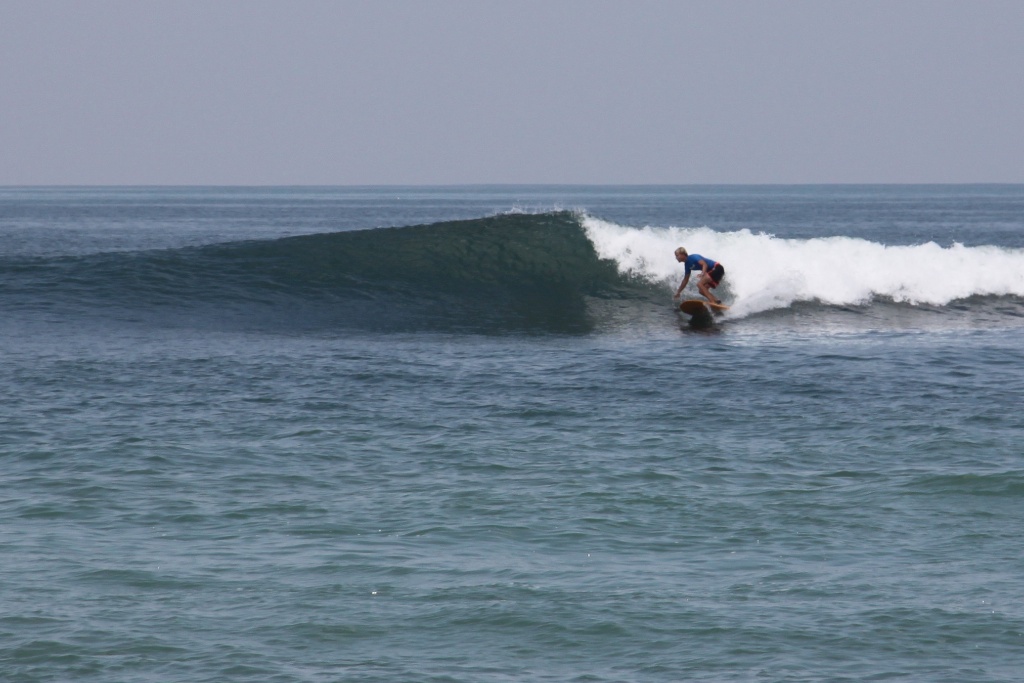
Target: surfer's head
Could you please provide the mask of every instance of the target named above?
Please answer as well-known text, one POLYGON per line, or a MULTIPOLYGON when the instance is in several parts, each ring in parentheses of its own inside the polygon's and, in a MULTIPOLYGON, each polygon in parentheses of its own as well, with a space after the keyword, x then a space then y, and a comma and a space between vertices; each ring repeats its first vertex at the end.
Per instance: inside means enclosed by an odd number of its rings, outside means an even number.
POLYGON ((686 249, 682 247, 680 247, 675 250, 675 256, 678 262, 684 262, 688 256, 688 253, 686 249))

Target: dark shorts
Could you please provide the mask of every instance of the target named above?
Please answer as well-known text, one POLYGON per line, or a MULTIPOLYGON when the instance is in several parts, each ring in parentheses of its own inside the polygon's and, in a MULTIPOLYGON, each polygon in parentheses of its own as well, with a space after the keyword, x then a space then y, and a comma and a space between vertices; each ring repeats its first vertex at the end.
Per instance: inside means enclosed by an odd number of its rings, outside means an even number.
POLYGON ((713 288, 717 287, 725 273, 724 267, 720 264, 716 264, 716 265, 708 274, 711 279, 712 279, 713 283, 711 286, 713 288))

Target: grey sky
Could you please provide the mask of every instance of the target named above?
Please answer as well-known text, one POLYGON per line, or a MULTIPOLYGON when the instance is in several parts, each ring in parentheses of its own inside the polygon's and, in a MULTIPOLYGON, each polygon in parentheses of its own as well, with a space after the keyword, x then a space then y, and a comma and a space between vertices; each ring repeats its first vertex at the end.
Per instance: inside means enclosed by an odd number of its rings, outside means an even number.
POLYGON ((0 0, 0 184, 307 184, 1024 182, 1024 1, 904 1, 676 2, 381 0, 357 2, 134 0, 0 0))

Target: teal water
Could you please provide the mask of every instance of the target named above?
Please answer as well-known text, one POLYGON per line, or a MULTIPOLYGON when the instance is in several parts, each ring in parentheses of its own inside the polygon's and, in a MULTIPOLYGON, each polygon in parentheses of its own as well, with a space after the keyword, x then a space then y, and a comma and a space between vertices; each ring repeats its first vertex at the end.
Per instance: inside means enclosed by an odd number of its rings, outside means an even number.
POLYGON ((1024 666, 1024 562, 1018 537, 1024 521, 1024 297, 1021 292, 1024 189, 1014 187, 883 188, 561 188, 9 189, 0 191, 0 350, 2 494, 0 498, 0 671, 10 681, 1017 681, 1024 666), (823 261, 866 244, 910 247, 896 283, 877 272, 845 301, 833 302, 847 278, 815 279, 810 264, 784 259, 785 272, 806 270, 807 282, 788 281, 771 306, 745 293, 745 255, 766 248, 823 261), (652 277, 663 239, 712 244, 729 270, 724 295, 740 311, 709 330, 693 330, 671 305, 672 283, 652 277), (952 272, 964 296, 951 299, 918 272, 951 255, 970 272, 952 272), (619 231, 649 269, 625 272, 602 251, 619 231))

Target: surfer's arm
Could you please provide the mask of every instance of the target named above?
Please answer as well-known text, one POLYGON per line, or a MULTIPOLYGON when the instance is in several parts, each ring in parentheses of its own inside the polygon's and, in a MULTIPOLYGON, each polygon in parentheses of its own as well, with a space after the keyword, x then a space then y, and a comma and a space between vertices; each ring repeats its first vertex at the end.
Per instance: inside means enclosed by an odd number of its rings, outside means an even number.
POLYGON ((686 286, 688 282, 691 274, 687 272, 682 281, 675 294, 675 299, 682 295, 681 294, 683 290, 686 286))

